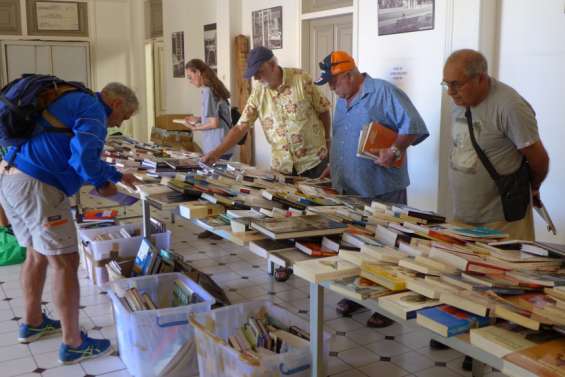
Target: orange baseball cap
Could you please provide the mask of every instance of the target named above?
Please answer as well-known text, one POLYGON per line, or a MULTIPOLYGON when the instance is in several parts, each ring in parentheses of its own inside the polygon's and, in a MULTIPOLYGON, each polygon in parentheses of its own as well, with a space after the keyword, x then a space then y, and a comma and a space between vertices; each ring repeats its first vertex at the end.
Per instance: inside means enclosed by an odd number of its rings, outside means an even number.
POLYGON ((314 82, 317 85, 323 85, 330 81, 333 76, 353 70, 356 66, 354 59, 345 51, 334 51, 325 57, 323 61, 318 64, 321 70, 320 78, 314 82))

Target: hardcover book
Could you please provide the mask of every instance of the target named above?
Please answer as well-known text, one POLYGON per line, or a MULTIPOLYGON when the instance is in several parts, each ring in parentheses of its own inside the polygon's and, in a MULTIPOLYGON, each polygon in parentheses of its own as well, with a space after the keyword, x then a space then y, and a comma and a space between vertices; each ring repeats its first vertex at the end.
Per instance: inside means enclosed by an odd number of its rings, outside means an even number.
MULTIPOLYGON (((397 138, 397 132, 377 122, 373 122, 364 126, 360 134, 358 144, 357 156, 363 158, 374 159, 378 158, 379 154, 382 150, 387 149, 393 145, 397 138)), ((394 168, 399 168, 402 164, 404 160, 404 156, 393 164, 394 168)))

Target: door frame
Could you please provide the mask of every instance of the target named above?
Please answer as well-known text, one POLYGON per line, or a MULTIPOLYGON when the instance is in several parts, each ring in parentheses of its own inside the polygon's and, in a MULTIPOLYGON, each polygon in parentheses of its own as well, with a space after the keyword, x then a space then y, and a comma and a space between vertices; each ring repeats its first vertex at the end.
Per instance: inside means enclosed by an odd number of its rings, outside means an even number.
POLYGON ((349 6, 326 10, 307 13, 302 13, 302 0, 299 0, 298 9, 297 27, 298 33, 298 39, 300 43, 299 54, 299 61, 302 68, 305 68, 303 59, 304 51, 304 35, 305 31, 303 29, 306 21, 310 20, 351 14, 353 18, 353 28, 352 43, 353 49, 352 54, 354 59, 357 61, 358 55, 358 28, 359 22, 358 18, 359 10, 359 0, 353 0, 353 5, 349 6))

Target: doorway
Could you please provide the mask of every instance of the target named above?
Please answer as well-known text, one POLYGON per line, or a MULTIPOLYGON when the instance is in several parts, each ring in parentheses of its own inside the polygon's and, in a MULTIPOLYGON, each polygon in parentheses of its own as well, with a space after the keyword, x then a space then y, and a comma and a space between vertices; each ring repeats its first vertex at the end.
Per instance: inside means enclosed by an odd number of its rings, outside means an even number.
MULTIPOLYGON (((337 16, 303 21, 302 36, 302 66, 312 77, 315 80, 320 76, 320 69, 318 63, 324 59, 331 51, 338 50, 345 51, 352 55, 353 45, 353 18, 352 14, 348 14, 337 16)), ((329 99, 332 105, 332 115, 337 98, 330 90, 328 84, 320 87, 321 92, 329 99)))

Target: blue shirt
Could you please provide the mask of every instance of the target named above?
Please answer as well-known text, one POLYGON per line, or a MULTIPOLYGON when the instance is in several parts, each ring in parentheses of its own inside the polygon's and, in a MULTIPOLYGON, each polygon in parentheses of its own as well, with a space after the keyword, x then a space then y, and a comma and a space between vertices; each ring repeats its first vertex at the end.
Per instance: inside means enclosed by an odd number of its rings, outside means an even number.
MULTIPOLYGON (((98 94, 94 96, 83 92, 73 92, 64 95, 49 106, 48 111, 66 126, 72 129, 73 134, 50 132, 43 132, 37 135, 21 146, 18 152, 15 148, 9 148, 4 160, 10 161, 13 157, 13 165, 23 172, 43 182, 59 189, 69 196, 75 194, 85 182, 100 187, 109 181, 116 182, 120 180, 122 176, 115 168, 100 159, 107 134, 107 117, 112 111, 102 100, 98 94)), ((52 127, 42 117, 39 122, 42 127, 47 128, 52 127)))
POLYGON ((359 92, 348 107, 347 100, 341 98, 337 101, 333 120, 331 152, 330 156, 332 184, 341 193, 371 198, 384 194, 404 189, 410 184, 407 168, 407 158, 400 168, 386 168, 375 164, 373 160, 357 157, 357 152, 359 136, 363 126, 373 121, 378 122, 394 130, 400 135, 418 135, 413 145, 417 144, 425 139, 429 133, 420 115, 408 97, 402 90, 383 80, 374 79, 365 73, 363 83, 359 92))

